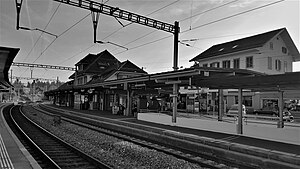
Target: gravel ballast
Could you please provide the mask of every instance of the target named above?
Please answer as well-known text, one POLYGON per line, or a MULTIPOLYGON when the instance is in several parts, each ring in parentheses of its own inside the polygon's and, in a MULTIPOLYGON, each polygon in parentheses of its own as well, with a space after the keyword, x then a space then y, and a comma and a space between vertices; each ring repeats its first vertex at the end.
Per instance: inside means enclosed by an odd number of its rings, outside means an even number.
POLYGON ((76 125, 70 123, 65 121, 58 125, 54 125, 53 121, 54 117, 47 115, 36 110, 28 106, 24 106, 22 110, 26 116, 51 132, 55 135, 97 159, 117 169, 155 169, 153 168, 161 169, 195 169, 204 168, 200 166, 161 152, 140 146, 123 140, 95 131, 76 125))

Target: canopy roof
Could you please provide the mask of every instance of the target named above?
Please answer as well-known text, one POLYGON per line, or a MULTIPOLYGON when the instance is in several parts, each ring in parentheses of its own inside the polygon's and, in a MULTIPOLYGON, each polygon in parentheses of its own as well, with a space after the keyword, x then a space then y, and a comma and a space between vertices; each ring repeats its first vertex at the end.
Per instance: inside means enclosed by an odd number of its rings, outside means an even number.
POLYGON ((21 49, 17 48, 1 47, 0 48, 0 90, 6 90, 11 86, 12 86, 10 82, 9 81, 8 72, 13 61, 15 57, 19 51, 21 49))

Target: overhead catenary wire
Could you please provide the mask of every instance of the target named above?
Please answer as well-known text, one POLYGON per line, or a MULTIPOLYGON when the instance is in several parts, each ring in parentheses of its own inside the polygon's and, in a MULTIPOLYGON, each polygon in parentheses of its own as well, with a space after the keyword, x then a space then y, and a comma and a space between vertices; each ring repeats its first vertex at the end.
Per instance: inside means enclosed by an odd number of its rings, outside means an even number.
POLYGON ((197 16, 200 15, 204 14, 211 11, 215 10, 228 5, 236 2, 240 0, 234 0, 223 4, 209 9, 202 12, 197 13, 193 15, 192 16, 192 13, 190 17, 187 17, 183 19, 179 20, 179 22, 185 21, 189 19, 193 19, 192 18, 197 16))
MULTIPOLYGON (((208 23, 197 26, 196 26, 190 30, 191 29, 188 29, 184 31, 181 32, 181 34, 206 26, 229 19, 244 14, 260 9, 282 2, 286 0, 280 0, 278 1, 277 1, 270 3, 254 8, 235 14, 219 19, 209 22, 208 23)), ((135 49, 151 44, 171 37, 173 36, 171 35, 169 36, 168 36, 151 41, 134 47, 130 48, 126 51, 122 51, 122 52, 115 53, 115 55, 119 54, 135 49)))
POLYGON ((41 57, 44 53, 57 39, 58 38, 60 37, 72 28, 74 27, 90 15, 90 13, 78 21, 70 27, 60 34, 59 34, 57 38, 55 39, 43 50, 39 56, 33 63, 41 57))
POLYGON ((244 14, 260 9, 273 5, 274 5, 281 2, 286 1, 284 0, 281 0, 273 2, 254 8, 241 12, 225 17, 223 17, 223 18, 212 21, 198 26, 196 26, 190 30, 188 29, 181 32, 181 33, 185 33, 193 30, 198 29, 202 27, 210 25, 221 21, 229 19, 234 17, 239 16, 243 14, 244 14))
POLYGON ((69 60, 82 53, 96 45, 96 43, 93 43, 93 44, 89 46, 83 50, 70 57, 65 60, 59 63, 63 63, 69 60))
MULTIPOLYGON (((210 12, 217 9, 233 3, 238 1, 240 0, 235 0, 228 2, 224 4, 218 6, 207 10, 196 14, 192 15, 191 16, 184 19, 180 20, 180 22, 187 20, 199 15, 204 14, 208 12, 210 12)), ((154 33, 159 30, 154 30, 150 32, 129 42, 123 45, 125 46, 137 41, 138 40, 139 40, 154 33)), ((157 42, 157 40, 155 40, 148 43, 151 44, 155 42, 157 42)), ((135 47, 134 48, 134 49, 138 47, 146 46, 144 45, 140 45, 135 47)), ((124 52, 126 51, 123 51, 121 52, 116 53, 119 54, 124 52)), ((174 3, 170 3, 173 4, 179 1, 175 1, 174 3)), ((166 38, 164 38, 159 39, 162 40, 166 38)), ((161 9, 165 8, 166 7, 162 7, 161 9)), ((167 5, 170 6, 170 5, 171 4, 167 5)), ((168 36, 171 37, 173 36, 168 36)), ((120 29, 122 29, 121 27, 120 29)), ((190 30, 192 30, 191 28, 190 30)))
MULTIPOLYGON (((175 1, 170 3, 162 7, 147 14, 144 16, 149 16, 157 12, 170 6, 180 1, 181 0, 177 0, 175 1)), ((127 24, 111 33, 102 39, 104 39, 104 40, 110 37, 122 29, 134 23, 132 22, 131 22, 127 24)), ((155 32, 154 30, 153 32, 155 32)))
MULTIPOLYGON (((51 16, 49 20, 46 25, 42 31, 42 32, 31 49, 27 55, 24 60, 25 61, 35 47, 37 43, 40 39, 44 33, 43 31, 45 31, 54 17, 58 10, 61 4, 60 2, 51 16)), ((28 69, 28 68, 20 75, 21 77, 28 69)), ((37 59, 33 62, 34 63, 37 59)), ((38 59, 40 57, 39 55, 38 59)))
MULTIPOLYGON (((193 14, 193 0, 191 0, 191 7, 190 11, 191 17, 193 14)), ((192 26, 192 17, 190 19, 190 30, 192 26)))
MULTIPOLYGON (((57 39, 58 38, 62 35, 68 31, 83 20, 88 16, 91 14, 88 14, 69 28, 59 35, 58 34, 57 38, 52 41, 41 53, 38 58, 35 59, 33 63, 39 59, 44 53, 57 39)), ((156 10, 151 12, 152 13, 147 14, 147 16, 155 13, 176 3, 180 1, 181 0, 177 0, 160 8, 156 10)), ((154 31, 152 32, 151 32, 139 38, 134 40, 135 41, 149 35, 150 34, 154 32, 156 31, 154 31)), ((108 37, 113 35, 115 33, 121 29, 118 29, 118 30, 114 32, 103 39, 109 38, 108 37)), ((133 23, 132 22, 126 25, 123 26, 125 27, 129 25, 133 23)), ((75 55, 69 58, 72 58, 78 55, 77 53, 76 55, 75 55)), ((90 45, 88 49, 92 47, 93 46, 95 45, 90 45)), ((126 43, 129 44, 133 42, 128 42, 130 43, 126 43)), ((108 2, 107 0, 105 3, 108 2)), ((123 28, 122 26, 121 30, 123 28)), ((80 53, 82 53, 81 51, 80 53)), ((64 60, 63 62, 65 62, 64 60)))
POLYGON ((37 44, 37 43, 40 39, 42 36, 42 35, 47 28, 50 23, 52 20, 54 16, 57 12, 61 4, 60 2, 51 16, 49 20, 46 25, 42 31, 42 32, 36 41, 31 49, 28 53, 23 61, 27 61, 26 60, 31 53, 33 49, 34 49, 37 44))

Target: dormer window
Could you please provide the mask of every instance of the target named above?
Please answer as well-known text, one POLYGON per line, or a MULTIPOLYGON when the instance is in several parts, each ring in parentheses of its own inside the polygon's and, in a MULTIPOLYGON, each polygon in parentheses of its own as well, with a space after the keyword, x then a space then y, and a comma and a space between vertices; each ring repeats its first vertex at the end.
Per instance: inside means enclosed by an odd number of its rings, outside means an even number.
POLYGON ((220 52, 224 50, 224 48, 222 48, 218 50, 220 51, 220 52))
POLYGON ((235 49, 234 48, 238 47, 238 45, 235 45, 231 48, 235 49))

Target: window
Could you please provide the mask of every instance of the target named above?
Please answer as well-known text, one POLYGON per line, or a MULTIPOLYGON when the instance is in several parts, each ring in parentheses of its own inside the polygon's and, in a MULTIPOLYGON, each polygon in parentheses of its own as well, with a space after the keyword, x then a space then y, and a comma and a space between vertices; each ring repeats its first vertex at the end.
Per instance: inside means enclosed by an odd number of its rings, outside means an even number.
POLYGON ((240 67, 240 59, 239 58, 237 59, 232 60, 234 61, 234 67, 235 69, 239 69, 240 67))
POLYGON ((272 70, 272 57, 268 57, 268 69, 272 70))
POLYGON ((287 61, 284 61, 284 72, 287 72, 288 70, 288 66, 287 61))
POLYGON ((87 76, 84 76, 84 84, 87 83, 87 76))
POLYGON ((222 62, 222 67, 225 68, 230 68, 230 60, 226 60, 222 62))
POLYGON ((203 67, 208 67, 208 64, 203 64, 203 67))
POLYGON ((287 52, 287 48, 286 47, 282 47, 282 53, 286 54, 287 52))
POLYGON ((84 84, 83 83, 83 78, 78 78, 77 80, 77 84, 80 85, 84 84))
MULTIPOLYGON (((252 105, 252 96, 243 96, 242 99, 242 104, 243 104, 247 107, 252 107, 253 103, 252 105)), ((238 96, 235 96, 235 104, 238 104, 238 96)))
POLYGON ((246 57, 246 68, 253 68, 253 56, 249 56, 251 57, 246 57))
POLYGON ((275 60, 275 68, 278 72, 279 71, 281 70, 281 61, 279 60, 275 60))
POLYGON ((218 62, 214 62, 210 64, 210 67, 214 67, 219 68, 220 67, 220 63, 218 62))
POLYGON ((269 46, 270 44, 270 49, 273 50, 273 42, 270 42, 269 46))

